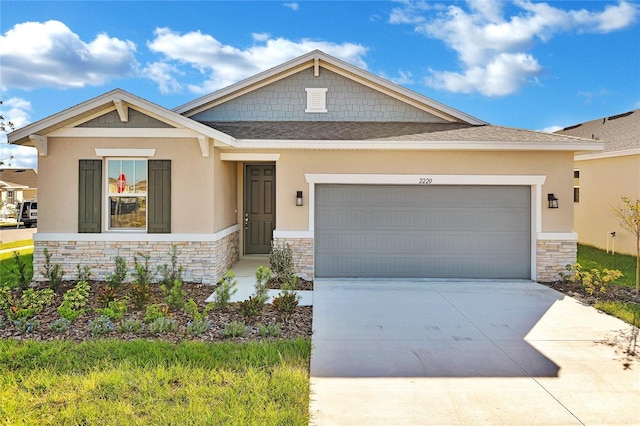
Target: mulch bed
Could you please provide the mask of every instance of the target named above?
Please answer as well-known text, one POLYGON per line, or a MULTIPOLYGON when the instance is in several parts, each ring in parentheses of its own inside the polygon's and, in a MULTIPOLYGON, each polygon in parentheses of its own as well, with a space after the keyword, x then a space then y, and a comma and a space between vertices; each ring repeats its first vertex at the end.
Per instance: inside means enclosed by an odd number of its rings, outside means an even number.
MULTIPOLYGON (((191 340, 209 342, 228 340, 239 341, 266 340, 258 334, 258 324, 277 323, 281 329, 281 339, 302 338, 310 338, 312 333, 312 307, 296 307, 292 313, 286 314, 279 312, 270 304, 266 304, 258 316, 249 318, 243 316, 237 303, 233 303, 224 308, 213 308, 206 317, 211 320, 214 326, 198 337, 187 334, 186 327, 191 318, 182 309, 169 313, 170 318, 176 320, 178 326, 176 331, 157 335, 151 334, 145 330, 139 333, 121 333, 114 331, 100 337, 115 338, 123 340, 144 339, 162 340, 177 343, 184 340, 191 340), (233 321, 243 322, 252 328, 246 337, 226 338, 222 335, 223 328, 233 321)), ((74 281, 64 282, 56 294, 54 302, 37 315, 38 327, 27 335, 21 335, 12 322, 8 320, 4 312, 0 312, 0 318, 4 326, 0 330, 0 338, 10 338, 18 340, 29 339, 41 341, 57 340, 82 341, 94 339, 89 328, 89 321, 98 317, 95 308, 103 308, 97 302, 97 295, 106 282, 92 281, 88 304, 85 308, 85 313, 72 323, 69 330, 60 333, 52 331, 49 326, 54 321, 60 318, 56 308, 61 304, 63 293, 75 285, 74 281)), ((185 300, 194 299, 201 313, 206 305, 205 300, 215 291, 215 286, 192 283, 184 283, 183 288, 187 294, 185 300)), ((164 297, 159 284, 151 284, 151 299, 143 309, 137 309, 130 303, 124 319, 144 320, 147 305, 164 303, 164 297)), ((126 295, 131 285, 124 283, 117 293, 117 298, 120 299, 126 295)), ((312 283, 301 283, 300 287, 307 289, 312 283)), ((46 288, 42 283, 35 288, 46 288)), ((14 289, 14 297, 20 294, 14 289)))
POLYGON ((541 283, 545 285, 576 299, 585 304, 592 306, 599 301, 607 301, 633 303, 640 304, 640 295, 634 289, 623 287, 613 285, 609 287, 605 293, 595 292, 591 296, 581 284, 569 282, 559 281, 560 282, 541 283))

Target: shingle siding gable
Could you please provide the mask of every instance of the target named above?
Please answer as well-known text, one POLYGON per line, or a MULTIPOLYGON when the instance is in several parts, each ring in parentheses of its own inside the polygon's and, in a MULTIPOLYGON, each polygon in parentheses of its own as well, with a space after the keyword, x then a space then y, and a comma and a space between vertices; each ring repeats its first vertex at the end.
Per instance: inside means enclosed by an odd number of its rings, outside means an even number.
POLYGON ((76 127, 97 128, 171 128, 172 126, 159 120, 142 113, 132 108, 129 108, 127 122, 122 122, 119 117, 117 111, 112 111, 81 124, 76 127))
POLYGON ((312 69, 306 69, 269 85, 255 90, 190 117, 201 122, 218 121, 311 121, 416 122, 441 123, 446 121, 396 99, 321 67, 319 77, 314 77, 312 69), (326 101, 327 113, 317 114, 304 113, 308 103, 305 88, 327 88, 326 101))

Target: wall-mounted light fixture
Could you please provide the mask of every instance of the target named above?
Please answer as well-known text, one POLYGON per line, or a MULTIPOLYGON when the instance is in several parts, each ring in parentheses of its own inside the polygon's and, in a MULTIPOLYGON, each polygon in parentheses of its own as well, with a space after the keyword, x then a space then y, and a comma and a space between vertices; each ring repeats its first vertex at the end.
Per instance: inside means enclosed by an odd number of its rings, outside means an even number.
POLYGON ((548 208, 553 209, 557 209, 558 207, 558 200, 553 193, 549 193, 548 196, 548 208))
POLYGON ((303 206, 303 191, 297 191, 296 194, 296 206, 303 206))

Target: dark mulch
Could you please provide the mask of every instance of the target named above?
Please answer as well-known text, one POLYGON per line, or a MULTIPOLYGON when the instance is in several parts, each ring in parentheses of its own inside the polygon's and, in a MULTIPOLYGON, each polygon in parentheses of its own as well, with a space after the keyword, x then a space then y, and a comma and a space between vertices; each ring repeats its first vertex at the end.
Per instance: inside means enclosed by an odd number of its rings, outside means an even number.
MULTIPOLYGON (((299 277, 298 276, 295 288, 296 291, 302 291, 306 290, 313 291, 313 282, 299 277)), ((282 283, 276 279, 271 279, 267 285, 269 289, 281 289, 282 283)))
MULTIPOLYGON (((155 336, 144 330, 140 333, 122 334, 115 331, 103 336, 125 340, 150 339, 178 342, 185 340, 196 340, 209 342, 227 340, 241 341, 264 340, 258 333, 258 324, 276 323, 280 326, 283 339, 298 338, 310 338, 312 331, 312 307, 296 307, 294 312, 287 314, 279 312, 270 304, 265 305, 260 314, 255 317, 243 317, 238 304, 234 303, 224 308, 213 308, 206 317, 214 324, 208 331, 196 337, 186 333, 186 325, 192 318, 181 309, 169 313, 169 317, 177 321, 177 331, 155 336), (244 338, 226 338, 222 336, 222 331, 231 321, 240 321, 251 327, 250 333, 244 338)), ((60 318, 56 308, 61 304, 64 292, 74 286, 76 282, 65 282, 57 292, 54 302, 36 316, 38 328, 27 335, 20 335, 13 323, 9 321, 4 312, 0 312, 0 318, 5 327, 0 328, 0 338, 44 340, 59 340, 82 341, 94 338, 89 330, 89 322, 97 317, 96 308, 102 308, 97 301, 97 296, 106 283, 97 281, 91 281, 91 291, 85 313, 72 324, 68 331, 60 333, 52 331, 49 326, 53 321, 60 318)), ((187 294, 185 300, 194 299, 201 313, 206 305, 205 300, 214 292, 215 286, 192 283, 184 283, 183 288, 187 294)), ((151 284, 151 299, 143 309, 137 309, 130 303, 124 318, 144 320, 147 305, 164 303, 164 297, 159 284, 151 284)), ((118 300, 128 294, 130 284, 123 284, 122 288, 117 291, 118 300)), ((14 297, 19 297, 19 291, 14 289, 14 297)), ((38 288, 45 288, 40 283, 38 288)))
POLYGON ((640 304, 640 295, 634 289, 611 285, 604 294, 597 291, 592 294, 588 293, 584 286, 578 283, 559 281, 560 282, 541 283, 545 285, 574 298, 588 305, 593 305, 599 301, 608 301, 632 303, 640 304))

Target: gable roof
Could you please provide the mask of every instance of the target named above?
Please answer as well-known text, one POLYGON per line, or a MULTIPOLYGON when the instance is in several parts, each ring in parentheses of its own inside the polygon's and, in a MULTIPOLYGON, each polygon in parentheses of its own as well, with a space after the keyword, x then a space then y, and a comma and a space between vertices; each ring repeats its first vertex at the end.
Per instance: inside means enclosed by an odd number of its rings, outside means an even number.
POLYGON ((402 101, 451 122, 456 122, 479 125, 486 124, 486 122, 405 88, 318 50, 315 50, 306 54, 236 83, 177 107, 172 111, 189 117, 200 112, 233 99, 251 91, 267 85, 309 68, 322 67, 402 101))
POLYGON ((164 122, 170 124, 173 128, 191 130, 196 134, 200 134, 223 143, 234 143, 233 138, 218 131, 130 93, 121 89, 115 89, 111 91, 16 130, 8 134, 9 143, 24 145, 33 145, 30 136, 35 135, 45 136, 60 129, 74 127, 83 122, 115 109, 120 114, 127 115, 126 108, 133 108, 164 122))
POLYGON ((22 186, 30 188, 37 188, 37 172, 35 169, 27 168, 2 168, 0 171, 0 181, 10 184, 17 184, 18 186, 22 186))
POLYGON ((636 149, 640 149, 640 109, 612 116, 597 119, 571 126, 565 128, 556 132, 557 134, 568 135, 604 142, 604 152, 612 152, 636 149))

